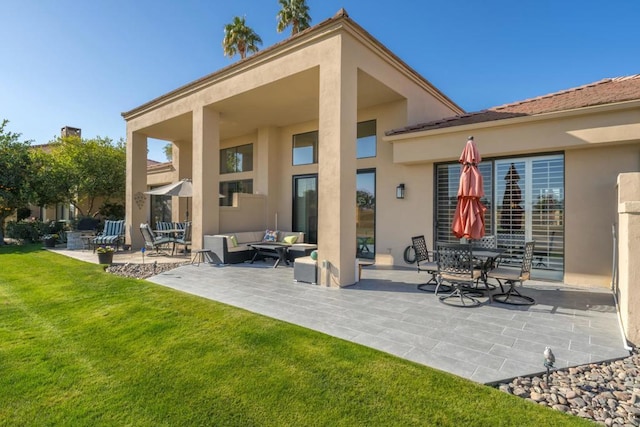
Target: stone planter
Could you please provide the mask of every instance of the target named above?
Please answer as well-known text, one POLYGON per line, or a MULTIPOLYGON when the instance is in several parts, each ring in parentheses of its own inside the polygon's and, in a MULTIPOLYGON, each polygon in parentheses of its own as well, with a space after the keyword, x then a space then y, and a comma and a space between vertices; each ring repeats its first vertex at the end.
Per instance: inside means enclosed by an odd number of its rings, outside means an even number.
POLYGON ((44 246, 48 248, 54 248, 56 244, 56 240, 58 240, 54 238, 51 238, 43 240, 44 246))
POLYGON ((98 256, 99 264, 108 264, 108 265, 112 264, 113 260, 113 252, 106 252, 104 253, 98 253, 98 256))

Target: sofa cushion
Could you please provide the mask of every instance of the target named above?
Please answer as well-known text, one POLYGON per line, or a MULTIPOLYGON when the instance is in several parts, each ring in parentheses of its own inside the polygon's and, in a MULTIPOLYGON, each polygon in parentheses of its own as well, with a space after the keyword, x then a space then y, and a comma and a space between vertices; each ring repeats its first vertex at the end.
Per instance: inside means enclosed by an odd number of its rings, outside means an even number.
POLYGON ((237 239, 238 245, 249 243, 253 243, 262 239, 260 238, 256 239, 255 234, 254 232, 239 232, 234 234, 235 235, 237 239))
POLYGON ((262 240, 265 242, 274 242, 278 241, 278 231, 272 230, 267 229, 262 240))
POLYGON ((296 243, 303 243, 304 241, 304 232, 300 232, 280 231, 279 241, 284 242, 284 238, 288 237, 289 236, 296 236, 296 243))
POLYGON ((292 244, 296 243, 297 239, 297 236, 293 235, 289 236, 285 236, 283 239, 283 242, 288 244, 292 244))

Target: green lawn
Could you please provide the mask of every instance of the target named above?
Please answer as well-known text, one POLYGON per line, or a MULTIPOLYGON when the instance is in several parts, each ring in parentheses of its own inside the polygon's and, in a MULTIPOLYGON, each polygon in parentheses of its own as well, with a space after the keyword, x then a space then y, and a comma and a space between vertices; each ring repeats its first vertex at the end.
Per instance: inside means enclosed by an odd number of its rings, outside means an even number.
POLYGON ((588 425, 584 420, 547 409, 478 384, 339 339, 140 280, 122 278, 105 273, 101 267, 44 251, 38 245, 0 247, 0 425, 137 426, 225 425, 252 426, 353 426, 410 425, 465 426, 588 425))

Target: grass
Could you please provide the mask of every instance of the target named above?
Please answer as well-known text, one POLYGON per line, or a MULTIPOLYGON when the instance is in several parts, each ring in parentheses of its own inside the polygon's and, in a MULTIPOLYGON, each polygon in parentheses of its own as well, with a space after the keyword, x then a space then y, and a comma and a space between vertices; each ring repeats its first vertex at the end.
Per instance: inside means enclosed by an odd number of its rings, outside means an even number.
POLYGON ((349 342, 147 282, 110 275, 101 267, 61 256, 32 246, 0 246, 0 425, 143 426, 219 425, 230 426, 371 426, 394 425, 474 426, 587 425, 586 421, 542 407, 476 383, 349 342))

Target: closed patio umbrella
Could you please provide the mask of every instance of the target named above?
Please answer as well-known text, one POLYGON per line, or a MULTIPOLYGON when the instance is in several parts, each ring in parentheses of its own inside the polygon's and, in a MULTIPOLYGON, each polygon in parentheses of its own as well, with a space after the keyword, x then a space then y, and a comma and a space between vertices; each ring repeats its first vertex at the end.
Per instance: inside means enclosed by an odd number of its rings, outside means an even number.
POLYGON ((484 213, 486 209, 484 205, 480 202, 480 198, 484 196, 483 183, 483 179, 477 167, 481 160, 479 152, 472 136, 470 136, 462 153, 459 161, 462 165, 456 210, 454 215, 452 227, 453 234, 458 238, 465 238, 474 240, 482 238, 485 234, 485 226, 484 213))

